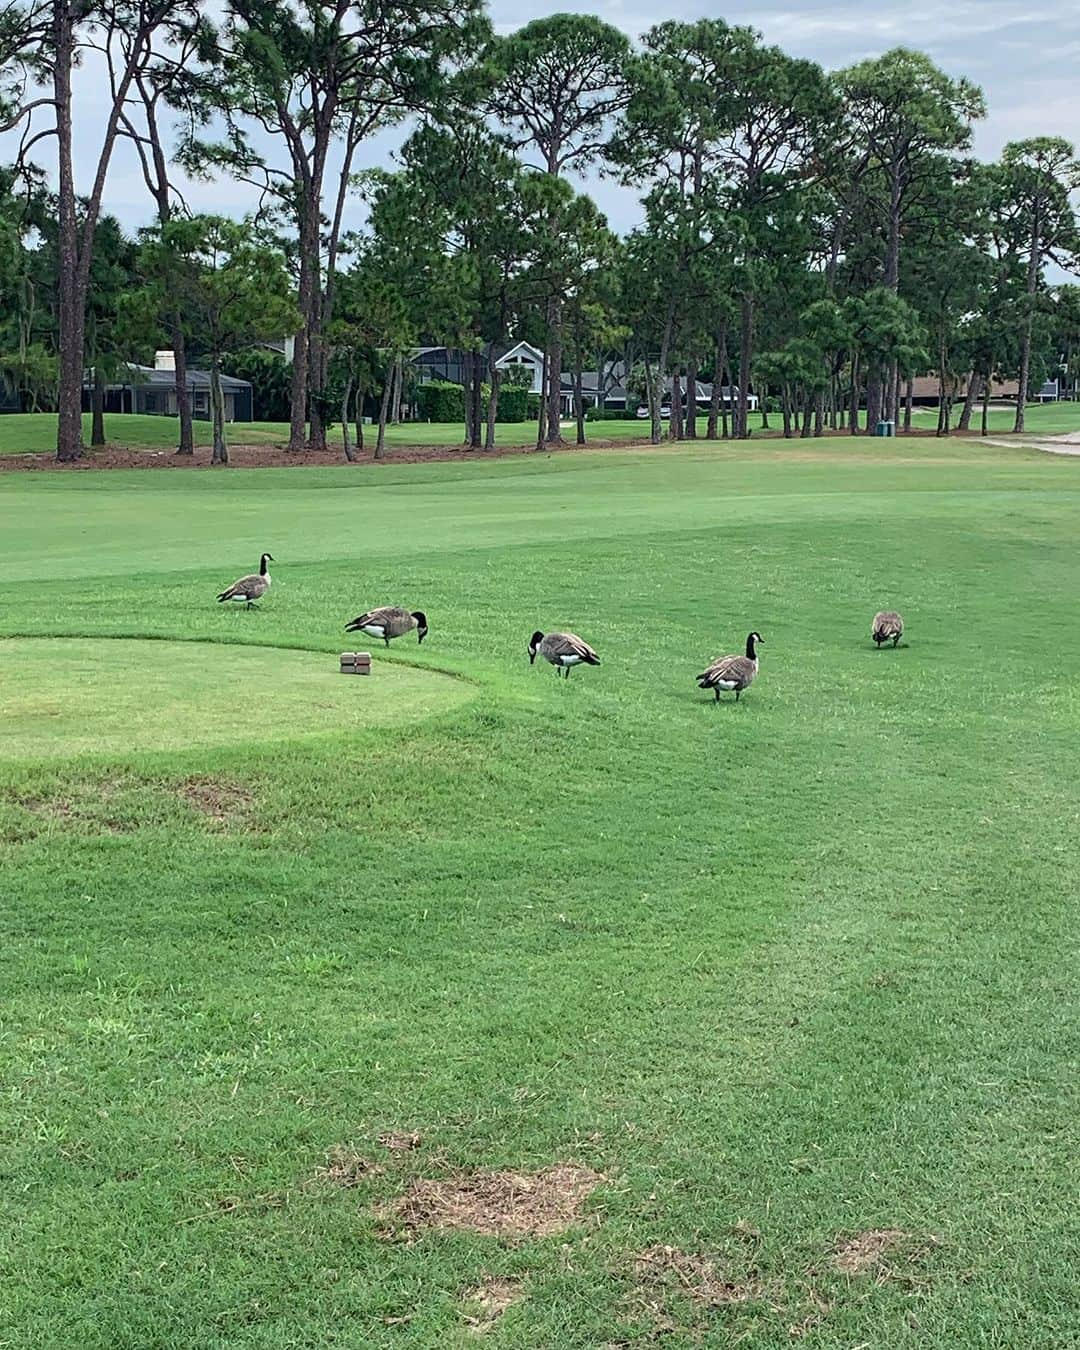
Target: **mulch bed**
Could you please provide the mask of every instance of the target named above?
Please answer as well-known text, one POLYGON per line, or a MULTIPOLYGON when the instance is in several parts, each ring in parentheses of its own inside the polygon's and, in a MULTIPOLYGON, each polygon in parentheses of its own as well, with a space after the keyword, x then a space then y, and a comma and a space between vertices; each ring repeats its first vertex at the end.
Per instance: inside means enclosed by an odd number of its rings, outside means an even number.
MULTIPOLYGON (((229 445, 229 465, 212 466, 209 446, 198 447, 192 456, 179 456, 171 450, 130 449, 114 445, 87 450, 83 459, 70 463, 58 463, 53 452, 0 455, 0 472, 52 471, 83 472, 98 469, 181 469, 275 468, 349 465, 339 447, 323 452, 306 450, 295 454, 275 444, 229 445)), ((370 447, 360 454, 351 467, 392 467, 403 464, 452 461, 465 462, 522 455, 583 453, 605 450, 692 448, 694 441, 671 442, 666 440, 657 447, 651 446, 647 433, 637 439, 590 439, 584 447, 568 441, 565 445, 537 451, 535 445, 499 446, 492 450, 472 450, 460 445, 390 446, 382 460, 374 461, 370 447)), ((771 428, 767 433, 755 430, 751 441, 783 439, 781 430, 771 428)), ((934 437, 933 429, 919 427, 897 439, 934 437)), ((789 443, 794 447, 813 448, 816 438, 792 437, 789 443)), ((844 429, 830 435, 839 437, 848 434, 844 429)))

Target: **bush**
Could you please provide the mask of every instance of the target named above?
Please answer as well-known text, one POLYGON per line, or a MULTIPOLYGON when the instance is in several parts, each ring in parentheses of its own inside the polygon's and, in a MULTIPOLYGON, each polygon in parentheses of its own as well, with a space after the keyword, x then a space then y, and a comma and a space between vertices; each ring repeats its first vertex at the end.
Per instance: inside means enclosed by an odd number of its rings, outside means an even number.
POLYGON ((594 408, 587 409, 586 417, 588 421, 612 421, 633 420, 636 414, 636 407, 631 411, 624 409, 594 408))
POLYGON ((497 423, 521 423, 528 420, 528 391, 523 386, 503 385, 500 389, 497 410, 497 423))
POLYGON ((526 406, 526 420, 538 421, 540 410, 540 393, 529 392, 527 395, 526 406))
POLYGON ((416 393, 417 420, 439 423, 458 423, 464 421, 464 391, 462 385, 441 381, 431 381, 418 386, 416 393))

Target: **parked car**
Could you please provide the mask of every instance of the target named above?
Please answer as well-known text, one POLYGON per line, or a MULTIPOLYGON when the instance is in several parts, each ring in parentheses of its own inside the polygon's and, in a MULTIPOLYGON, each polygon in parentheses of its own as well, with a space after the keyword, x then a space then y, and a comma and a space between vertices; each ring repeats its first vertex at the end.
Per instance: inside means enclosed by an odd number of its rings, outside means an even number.
MULTIPOLYGON (((639 405, 636 414, 637 418, 642 419, 649 419, 651 415, 647 405, 639 405)), ((670 405, 662 405, 660 409, 660 416, 662 420, 670 418, 671 413, 671 409, 670 405)))

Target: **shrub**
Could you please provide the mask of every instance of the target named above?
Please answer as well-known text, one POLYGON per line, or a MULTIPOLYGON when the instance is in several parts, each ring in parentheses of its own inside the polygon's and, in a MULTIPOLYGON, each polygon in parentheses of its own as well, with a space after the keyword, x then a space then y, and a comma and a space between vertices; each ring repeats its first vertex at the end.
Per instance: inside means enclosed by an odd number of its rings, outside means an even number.
POLYGON ((636 412, 636 408, 632 411, 622 409, 596 408, 588 408, 586 416, 588 421, 619 421, 633 419, 636 412))
POLYGON ((497 410, 497 422, 502 423, 521 423, 528 420, 528 392, 523 386, 503 385, 500 389, 497 410))
POLYGON ((464 421, 464 391, 462 385, 441 381, 432 381, 419 385, 416 391, 417 416, 419 420, 440 423, 456 423, 464 421))

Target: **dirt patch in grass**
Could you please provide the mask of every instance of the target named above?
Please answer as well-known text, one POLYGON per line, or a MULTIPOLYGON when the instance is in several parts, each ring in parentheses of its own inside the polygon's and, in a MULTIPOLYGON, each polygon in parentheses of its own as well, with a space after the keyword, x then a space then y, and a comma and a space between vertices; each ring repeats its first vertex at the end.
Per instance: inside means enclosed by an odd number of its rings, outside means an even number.
POLYGON ((643 1251, 635 1258, 634 1269, 638 1279, 647 1284, 677 1285, 693 1300, 706 1306, 718 1306, 744 1303, 761 1297, 763 1290, 759 1280, 751 1276, 736 1279, 719 1269, 713 1260, 666 1245, 656 1245, 643 1251))
POLYGON ((164 469, 227 472, 230 467, 259 468, 347 467, 380 469, 402 464, 441 461, 474 461, 527 454, 568 454, 607 449, 631 448, 649 444, 647 431, 641 438, 591 440, 584 446, 569 445, 546 447, 538 453, 534 444, 518 446, 502 445, 490 450, 469 450, 460 445, 389 445, 384 459, 376 461, 370 448, 362 451, 351 465, 341 450, 290 452, 280 445, 257 444, 229 446, 230 465, 212 466, 210 446, 197 447, 194 455, 181 457, 170 451, 157 449, 134 449, 113 445, 87 451, 82 459, 68 463, 57 462, 54 452, 0 455, 0 472, 39 471, 83 472, 99 469, 164 469))
POLYGON ((325 1165, 316 1170, 314 1180, 345 1188, 353 1188, 381 1172, 382 1168, 354 1150, 345 1146, 337 1146, 329 1151, 325 1165))
POLYGON ((841 1239, 835 1248, 832 1259, 835 1267, 840 1273, 853 1276, 865 1274, 881 1267, 887 1256, 899 1246, 907 1241, 908 1235, 900 1229, 874 1229, 841 1239))
POLYGON ((422 1135, 416 1131, 387 1131, 377 1136, 377 1142, 385 1148, 392 1152, 406 1152, 417 1149, 422 1144, 422 1135))
POLYGON ((515 1278, 496 1276, 487 1276, 475 1287, 465 1292, 463 1296, 465 1321, 474 1334, 482 1335, 491 1331, 507 1309, 523 1297, 522 1282, 515 1278))
POLYGON ((186 779, 178 786, 177 791, 182 800, 198 812, 219 823, 224 824, 247 815, 254 803, 254 797, 250 790, 238 784, 208 776, 197 776, 186 779))
MULTIPOLYGON (((16 805, 45 824, 82 833, 89 831, 118 834, 136 830, 140 822, 124 810, 124 800, 117 803, 116 798, 133 787, 131 782, 122 778, 108 778, 55 795, 31 795, 12 798, 16 805)), ((35 836, 38 831, 32 829, 30 838, 35 836)))
POLYGON ((433 1229, 466 1231, 486 1236, 510 1239, 540 1238, 565 1231, 580 1220, 582 1204, 604 1179, 602 1174, 570 1162, 560 1162, 536 1172, 496 1171, 465 1171, 438 1179, 416 1179, 406 1193, 383 1211, 393 1229, 414 1235, 433 1229))

